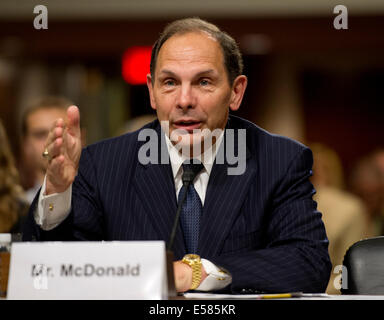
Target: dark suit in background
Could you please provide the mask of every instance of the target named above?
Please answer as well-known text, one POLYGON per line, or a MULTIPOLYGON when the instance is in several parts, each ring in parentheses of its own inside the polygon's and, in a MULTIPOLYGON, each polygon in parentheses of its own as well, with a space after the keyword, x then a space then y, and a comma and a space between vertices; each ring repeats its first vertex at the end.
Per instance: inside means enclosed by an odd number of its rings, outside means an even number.
MULTIPOLYGON (((232 283, 229 289, 233 292, 286 292, 291 291, 322 292, 326 289, 331 268, 328 252, 328 242, 321 217, 312 198, 315 191, 309 180, 312 166, 312 152, 306 147, 290 139, 268 133, 250 122, 231 116, 226 128, 247 130, 247 164, 245 173, 241 175, 227 175, 228 164, 215 164, 212 169, 207 189, 200 230, 198 254, 229 271, 232 276, 232 283)), ((174 183, 170 164, 139 164, 138 151, 143 142, 138 142, 138 131, 88 146, 82 152, 78 174, 73 185, 72 200, 72 211, 63 223, 51 231, 44 231, 35 224, 33 215, 36 199, 32 205, 23 240, 169 240, 177 205, 174 183)), ((174 247, 175 259, 181 259, 186 252, 182 232, 179 225, 174 247)), ((145 127, 161 132, 158 121, 154 121, 145 127)))

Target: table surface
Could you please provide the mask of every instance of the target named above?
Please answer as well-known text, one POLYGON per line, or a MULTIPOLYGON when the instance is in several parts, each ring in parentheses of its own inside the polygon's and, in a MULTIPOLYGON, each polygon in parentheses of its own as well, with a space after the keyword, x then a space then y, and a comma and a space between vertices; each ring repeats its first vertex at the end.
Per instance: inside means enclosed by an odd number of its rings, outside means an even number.
POLYGON ((223 299, 240 300, 284 300, 384 300, 384 295, 331 295, 323 293, 313 294, 301 294, 301 296, 285 297, 284 298, 285 294, 279 295, 280 294, 262 295, 238 295, 222 294, 200 293, 187 293, 182 298, 190 300, 191 299, 216 300, 225 300, 223 299))
MULTIPOLYGON (((189 296, 185 297, 183 296, 173 297, 169 300, 257 300, 290 300, 288 301, 295 300, 322 300, 326 301, 333 300, 384 300, 384 295, 340 295, 308 296, 289 298, 283 298, 263 299, 258 297, 242 296, 243 297, 227 295, 224 297, 214 297, 204 296, 198 295, 200 296, 189 296)), ((0 301, 3 300, 7 300, 6 298, 0 297, 0 301)))

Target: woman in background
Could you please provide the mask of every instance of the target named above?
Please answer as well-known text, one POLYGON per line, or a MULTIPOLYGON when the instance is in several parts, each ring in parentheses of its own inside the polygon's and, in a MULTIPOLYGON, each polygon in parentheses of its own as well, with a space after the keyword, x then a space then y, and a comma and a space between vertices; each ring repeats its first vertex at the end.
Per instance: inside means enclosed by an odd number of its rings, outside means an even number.
POLYGON ((24 199, 24 192, 19 183, 19 175, 14 163, 14 158, 12 154, 6 133, 3 125, 0 119, 0 233, 21 233, 22 225, 27 213, 28 206, 24 199))
POLYGON ((317 191, 313 198, 318 204, 318 209, 322 214, 323 219, 329 241, 329 254, 333 265, 333 269, 327 289, 327 294, 340 294, 339 272, 337 266, 342 266, 345 253, 351 245, 360 240, 369 236, 368 229, 366 208, 360 198, 352 194, 345 189, 344 176, 342 164, 340 159, 336 151, 325 145, 318 143, 314 143, 309 146, 313 152, 314 161, 312 181, 317 191))

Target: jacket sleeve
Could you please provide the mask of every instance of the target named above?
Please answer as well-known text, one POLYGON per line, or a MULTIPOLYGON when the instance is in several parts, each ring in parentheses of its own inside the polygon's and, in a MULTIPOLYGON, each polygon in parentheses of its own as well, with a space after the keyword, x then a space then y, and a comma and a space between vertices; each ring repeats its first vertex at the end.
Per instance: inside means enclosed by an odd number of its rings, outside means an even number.
POLYGON ((52 230, 46 231, 41 228, 35 223, 34 214, 37 207, 40 191, 38 192, 29 209, 28 216, 23 228, 23 241, 64 241, 87 240, 102 240, 102 216, 100 206, 100 201, 98 195, 97 181, 94 167, 90 153, 86 147, 82 152, 80 160, 79 170, 72 187, 72 196, 71 211, 65 220, 52 230))
POLYGON ((264 233, 266 246, 262 248, 240 253, 230 253, 207 258, 217 265, 226 269, 232 274, 232 283, 229 289, 234 293, 271 292, 324 292, 330 276, 331 266, 328 251, 328 241, 320 213, 317 209, 317 204, 312 198, 315 191, 309 180, 313 161, 311 151, 307 148, 303 148, 292 160, 273 195, 270 210, 267 215, 264 233))

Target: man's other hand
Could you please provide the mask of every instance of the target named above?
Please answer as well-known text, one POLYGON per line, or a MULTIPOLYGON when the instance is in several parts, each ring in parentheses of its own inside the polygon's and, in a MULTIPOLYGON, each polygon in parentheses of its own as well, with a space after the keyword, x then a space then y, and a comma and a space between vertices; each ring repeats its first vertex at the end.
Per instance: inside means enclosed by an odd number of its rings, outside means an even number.
MULTIPOLYGON (((188 265, 179 260, 174 262, 174 274, 176 291, 179 292, 185 292, 189 290, 190 290, 192 283, 192 268, 188 265)), ((207 277, 207 273, 202 265, 202 275, 200 283, 207 277)))

